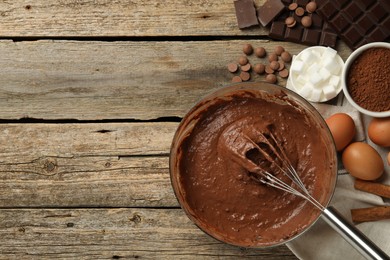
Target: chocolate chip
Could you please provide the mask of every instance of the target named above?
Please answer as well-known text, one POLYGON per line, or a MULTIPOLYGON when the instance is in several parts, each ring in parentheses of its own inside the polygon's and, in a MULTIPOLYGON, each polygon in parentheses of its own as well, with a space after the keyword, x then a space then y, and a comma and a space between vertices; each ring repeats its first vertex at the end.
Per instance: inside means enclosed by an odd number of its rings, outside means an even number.
POLYGON ((251 65, 252 64, 248 63, 243 66, 241 66, 241 70, 245 72, 246 72, 250 71, 251 67, 251 65))
POLYGON ((242 66, 248 63, 248 60, 246 56, 241 56, 238 61, 238 63, 242 66))
POLYGON ((268 58, 269 62, 276 61, 278 60, 278 56, 274 53, 270 54, 268 58))
POLYGON ((240 79, 241 77, 242 81, 248 81, 250 78, 250 74, 247 72, 241 72, 240 75, 240 79))
POLYGON ((258 47, 253 51, 255 51, 255 55, 260 58, 263 58, 265 56, 266 52, 264 48, 262 47, 258 47))
POLYGON ((240 76, 235 76, 232 78, 232 82, 238 83, 236 82, 242 82, 242 80, 240 76))
POLYGON ((271 65, 266 65, 265 68, 265 72, 268 74, 273 74, 274 72, 274 70, 269 66, 271 65))
POLYGON ((312 21, 311 17, 307 16, 303 16, 305 17, 302 17, 301 22, 302 26, 307 28, 311 26, 312 25, 312 21))
POLYGON ((238 65, 235 63, 229 63, 227 67, 228 67, 229 72, 233 73, 237 71, 238 69, 238 65))
POLYGON ((279 65, 280 66, 278 61, 272 61, 270 64, 270 68, 275 71, 279 69, 279 65))
POLYGON ((290 16, 291 17, 287 17, 285 20, 285 25, 286 23, 287 27, 291 28, 295 26, 296 24, 296 19, 295 21, 294 17, 290 16))
POLYGON ((265 65, 260 63, 258 63, 254 65, 253 70, 258 74, 263 74, 265 70, 265 65))
POLYGON ((282 60, 285 62, 290 62, 292 58, 291 54, 288 52, 286 51, 282 53, 281 56, 282 60))
POLYGON ((312 1, 310 2, 306 5, 306 10, 308 13, 312 13, 316 11, 317 7, 317 6, 316 2, 312 1))
POLYGON ((276 46, 275 49, 275 54, 279 56, 280 56, 283 51, 284 53, 284 48, 281 46, 276 46))
POLYGON ((305 12, 305 11, 302 7, 298 7, 295 11, 295 14, 298 16, 303 16, 305 12))
POLYGON ((289 71, 286 69, 284 69, 278 72, 280 77, 285 78, 287 78, 289 74, 289 71))
MULTIPOLYGON (((290 62, 292 58, 291 54, 281 45, 276 45, 273 52, 268 55, 264 47, 258 47, 254 48, 251 44, 244 44, 242 50, 246 55, 242 54, 239 58, 237 62, 232 62, 227 65, 228 71, 237 75, 232 78, 232 82, 236 83, 246 81, 251 81, 251 77, 257 74, 260 75, 266 73, 263 79, 264 80, 271 83, 276 83, 279 77, 284 78, 288 77, 289 71, 286 63, 290 62), (253 52, 257 57, 262 58, 266 57, 269 62, 266 64, 259 62, 253 65, 249 61, 248 55, 253 52), (253 69, 253 73, 251 72, 253 69)), ((256 79, 261 77, 256 76, 256 79)))
POLYGON ((253 48, 251 44, 245 44, 243 47, 243 52, 247 55, 251 55, 253 52, 253 48))
POLYGON ((268 74, 266 77, 266 81, 273 84, 277 82, 277 79, 275 75, 273 74, 268 74))
POLYGON ((291 3, 288 7, 289 10, 293 11, 297 9, 298 5, 297 3, 291 3))

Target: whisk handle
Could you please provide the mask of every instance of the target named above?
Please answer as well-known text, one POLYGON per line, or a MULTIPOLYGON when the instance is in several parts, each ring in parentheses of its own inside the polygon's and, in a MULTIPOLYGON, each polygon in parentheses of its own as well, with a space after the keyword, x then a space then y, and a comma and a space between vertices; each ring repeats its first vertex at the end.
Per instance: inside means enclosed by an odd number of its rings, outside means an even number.
POLYGON ((329 207, 325 209, 324 208, 322 216, 325 221, 336 231, 349 243, 360 253, 367 259, 385 260, 390 259, 390 257, 384 252, 368 238, 354 226, 345 219, 334 207, 329 207))

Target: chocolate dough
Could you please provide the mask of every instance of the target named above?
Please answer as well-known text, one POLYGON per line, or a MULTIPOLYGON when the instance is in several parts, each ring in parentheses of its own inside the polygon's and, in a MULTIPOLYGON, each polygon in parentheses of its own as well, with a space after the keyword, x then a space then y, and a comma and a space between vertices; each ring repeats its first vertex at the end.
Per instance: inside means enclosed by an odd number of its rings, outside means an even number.
POLYGON ((200 105, 192 113, 195 125, 188 124, 179 128, 177 135, 185 135, 178 145, 176 163, 172 172, 179 174, 177 183, 173 182, 179 200, 189 216, 203 230, 216 238, 231 244, 248 247, 266 246, 282 243, 303 230, 318 218, 320 211, 303 199, 258 182, 251 178, 251 162, 259 165, 290 184, 291 182, 256 150, 254 143, 265 148, 260 135, 268 136, 271 131, 285 151, 289 159, 298 172, 310 193, 323 204, 327 204, 334 187, 335 175, 335 161, 328 149, 334 149, 332 143, 328 143, 322 138, 324 129, 314 122, 312 116, 303 108, 291 100, 283 93, 272 95, 252 90, 239 90, 231 94, 200 105))

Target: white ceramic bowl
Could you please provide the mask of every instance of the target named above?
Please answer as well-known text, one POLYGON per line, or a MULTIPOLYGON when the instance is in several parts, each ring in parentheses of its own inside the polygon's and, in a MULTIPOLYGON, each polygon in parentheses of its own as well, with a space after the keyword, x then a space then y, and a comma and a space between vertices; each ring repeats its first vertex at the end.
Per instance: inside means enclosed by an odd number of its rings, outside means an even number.
POLYGON ((390 117, 390 110, 386 111, 378 112, 368 110, 360 106, 354 101, 349 93, 347 85, 347 80, 348 72, 354 60, 361 54, 368 49, 381 47, 384 48, 390 48, 390 43, 382 42, 374 42, 362 46, 357 49, 351 53, 351 54, 346 61, 342 72, 341 81, 344 94, 347 99, 351 105, 355 107, 360 112, 369 116, 376 117, 390 117))
MULTIPOLYGON (((312 102, 324 102, 329 100, 337 96, 342 90, 341 79, 342 70, 344 66, 344 63, 342 59, 337 53, 336 51, 329 47, 319 46, 314 46, 303 49, 298 55, 294 56, 292 63, 290 67, 290 75, 287 82, 287 88, 291 89, 306 99, 312 102), (340 68, 335 74, 328 72, 330 75, 339 77, 339 82, 334 87, 334 92, 325 96, 323 92, 320 97, 314 100, 313 97, 305 95, 303 88, 303 83, 298 83, 298 77, 309 73, 310 68, 307 68, 313 63, 319 64, 319 69, 322 68, 320 63, 324 61, 323 55, 326 55, 329 50, 333 53, 334 51, 334 58, 330 59, 340 68), (303 72, 294 72, 293 68, 296 62, 303 62, 303 72), (321 56, 311 55, 312 59, 310 59, 311 64, 306 61, 302 60, 302 57, 307 54, 314 52, 321 56)), ((325 80, 327 81, 322 81, 318 84, 312 86, 312 89, 322 90, 326 85, 329 85, 329 79, 325 80)))

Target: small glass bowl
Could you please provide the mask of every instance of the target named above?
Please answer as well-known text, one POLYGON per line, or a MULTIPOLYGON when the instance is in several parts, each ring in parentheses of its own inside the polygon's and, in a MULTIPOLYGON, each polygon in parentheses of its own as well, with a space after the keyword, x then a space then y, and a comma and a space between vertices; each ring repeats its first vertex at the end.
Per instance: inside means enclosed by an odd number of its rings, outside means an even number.
MULTIPOLYGON (((320 212, 313 213, 311 221, 306 224, 309 224, 291 237, 285 237, 270 244, 253 243, 249 244, 242 242, 241 243, 229 236, 209 225, 207 219, 201 220, 188 202, 186 196, 186 188, 182 183, 183 174, 180 169, 180 165, 181 157, 185 156, 185 152, 180 148, 184 140, 190 135, 192 130, 201 120, 199 114, 217 101, 231 99, 232 95, 239 94, 243 92, 254 93, 251 95, 259 95, 262 93, 272 95, 282 92, 286 94, 286 99, 298 106, 311 117, 321 130, 322 138, 323 136, 327 149, 323 152, 329 160, 328 165, 337 165, 337 155, 333 139, 329 129, 324 120, 317 110, 307 101, 296 93, 292 91, 273 84, 262 82, 244 82, 231 85, 220 89, 206 96, 200 101, 188 112, 179 125, 172 142, 169 162, 170 176, 173 189, 179 203, 187 215, 202 231, 220 241, 237 246, 248 248, 263 248, 277 246, 288 242, 299 236, 311 227, 320 216, 320 212)), ((328 177, 328 183, 322 192, 324 197, 320 200, 325 206, 329 204, 336 186, 337 176, 337 167, 329 167, 328 177)), ((277 100, 273 102, 282 102, 277 100)), ((279 235, 275 234, 276 238, 279 235)))

